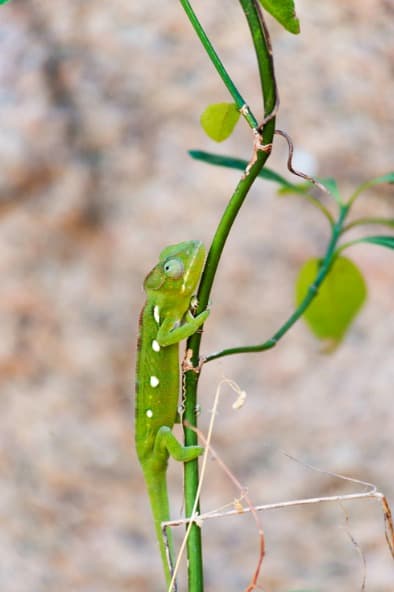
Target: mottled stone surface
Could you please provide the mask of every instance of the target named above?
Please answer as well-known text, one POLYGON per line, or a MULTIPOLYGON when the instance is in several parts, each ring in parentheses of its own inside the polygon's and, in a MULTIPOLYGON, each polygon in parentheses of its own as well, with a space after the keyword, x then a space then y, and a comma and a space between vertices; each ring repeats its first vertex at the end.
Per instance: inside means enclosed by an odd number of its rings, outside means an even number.
MULTIPOLYGON (((186 151, 193 147, 250 158, 252 137, 243 124, 226 144, 215 146, 199 129, 199 115, 208 103, 228 100, 226 91, 216 77, 177 2, 14 0, 0 8, 0 330, 0 521, 0 588, 6 592, 155 592, 163 588, 145 488, 133 449, 131 402, 138 312, 143 302, 142 281, 163 245, 193 237, 208 243, 239 174, 191 161, 186 151)), ((360 489, 306 468, 283 455, 281 450, 317 467, 375 483, 393 501, 394 274, 392 252, 365 246, 348 251, 366 275, 370 298, 341 347, 332 356, 323 355, 301 322, 271 353, 225 359, 207 366, 201 381, 201 426, 206 431, 216 387, 223 376, 236 380, 249 395, 242 411, 232 411, 229 396, 223 397, 213 443, 256 504, 360 489)), ((393 3, 386 0, 297 1, 303 35, 293 38, 270 21, 281 100, 279 126, 293 136, 300 165, 322 176, 335 176, 346 195, 361 181, 393 169, 393 3)), ((273 186, 259 181, 251 193, 230 238, 212 295, 212 312, 204 338, 204 352, 234 344, 259 342, 269 337, 292 311, 295 272, 308 257, 323 254, 328 237, 326 221, 308 204, 295 197, 276 198, 273 186)), ((263 514, 267 551, 261 583, 265 591, 310 590, 360 590, 364 567, 352 536, 366 559, 368 591, 391 592, 394 582, 394 569, 385 542, 379 503, 371 501, 276 511, 263 514)), ((205 529, 207 592, 244 590, 257 560, 258 542, 254 523, 247 516, 209 523, 205 529)), ((254 57, 238 3, 227 0, 196 7, 228 68, 254 111, 261 116, 254 57)), ((203 509, 225 505, 240 495, 211 461, 203 492, 203 509)), ((359 199, 354 215, 394 215, 392 190, 380 186, 359 199)), ((287 175, 285 142, 278 139, 269 165, 287 175)), ((180 513, 181 468, 171 465, 174 516, 180 513)))

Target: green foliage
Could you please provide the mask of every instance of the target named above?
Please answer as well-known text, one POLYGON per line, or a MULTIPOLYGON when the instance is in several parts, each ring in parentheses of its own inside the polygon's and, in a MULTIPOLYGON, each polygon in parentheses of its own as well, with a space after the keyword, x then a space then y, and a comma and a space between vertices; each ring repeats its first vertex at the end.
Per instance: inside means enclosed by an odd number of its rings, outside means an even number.
POLYGON ((362 242, 367 242, 386 247, 392 249, 394 249, 394 236, 371 236, 367 237, 363 237, 362 242))
POLYGON ((299 20, 296 15, 294 1, 292 0, 260 0, 260 2, 267 12, 269 12, 285 29, 291 33, 296 34, 300 34, 300 25, 299 20))
POLYGON ((202 114, 200 119, 201 125, 208 136, 217 142, 221 142, 227 139, 233 131, 239 119, 240 115, 236 105, 233 103, 218 103, 209 105, 202 114))
POLYGON ((349 246, 353 244, 360 243, 370 243, 388 248, 394 250, 394 236, 389 236, 379 235, 377 236, 370 236, 364 237, 355 241, 348 243, 349 246))
MULTIPOLYGON (((307 309, 303 316, 311 330, 320 340, 331 340, 335 343, 340 342, 366 299, 367 291, 363 276, 355 264, 350 260, 344 257, 337 257, 320 288, 316 297, 307 309)), ((319 270, 321 262, 317 257, 306 262, 301 269, 296 282, 296 302, 298 307, 314 282, 319 270)))

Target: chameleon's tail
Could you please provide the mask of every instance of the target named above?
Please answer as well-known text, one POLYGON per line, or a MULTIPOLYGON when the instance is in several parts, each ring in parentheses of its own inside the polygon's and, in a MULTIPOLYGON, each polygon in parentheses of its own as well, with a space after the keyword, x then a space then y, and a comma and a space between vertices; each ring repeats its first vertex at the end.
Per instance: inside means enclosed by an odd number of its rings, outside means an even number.
MULTIPOLYGON (((148 486, 148 491, 152 509, 157 538, 159 546, 168 590, 172 577, 169 567, 169 563, 174 567, 174 551, 172 534, 171 529, 167 529, 167 534, 168 548, 165 543, 161 526, 161 522, 166 521, 170 519, 170 514, 165 471, 157 471, 153 475, 151 471, 147 480, 148 486)), ((176 585, 171 590, 176 592, 176 585)))

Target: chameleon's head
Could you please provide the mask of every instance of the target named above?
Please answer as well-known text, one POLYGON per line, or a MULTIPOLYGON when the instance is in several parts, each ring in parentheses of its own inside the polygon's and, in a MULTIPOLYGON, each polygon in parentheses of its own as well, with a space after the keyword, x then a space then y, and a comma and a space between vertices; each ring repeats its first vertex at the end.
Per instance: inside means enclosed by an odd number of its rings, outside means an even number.
POLYGON ((159 262, 148 275, 145 279, 144 284, 144 288, 147 292, 159 290, 169 294, 173 293, 180 294, 184 296, 191 296, 196 290, 201 274, 205 257, 205 248, 201 241, 191 240, 166 247, 160 254, 159 262))

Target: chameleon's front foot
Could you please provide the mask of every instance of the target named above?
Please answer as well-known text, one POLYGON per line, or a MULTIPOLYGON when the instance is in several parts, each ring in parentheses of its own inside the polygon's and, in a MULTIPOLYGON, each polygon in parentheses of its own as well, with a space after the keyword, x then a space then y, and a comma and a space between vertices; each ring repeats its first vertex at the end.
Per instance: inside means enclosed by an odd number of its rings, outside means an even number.
POLYGON ((168 426, 163 426, 157 431, 154 448, 154 455, 157 459, 168 454, 167 453, 177 461, 182 462, 187 462, 195 459, 202 454, 204 450, 203 447, 197 445, 183 446, 176 438, 168 426))

